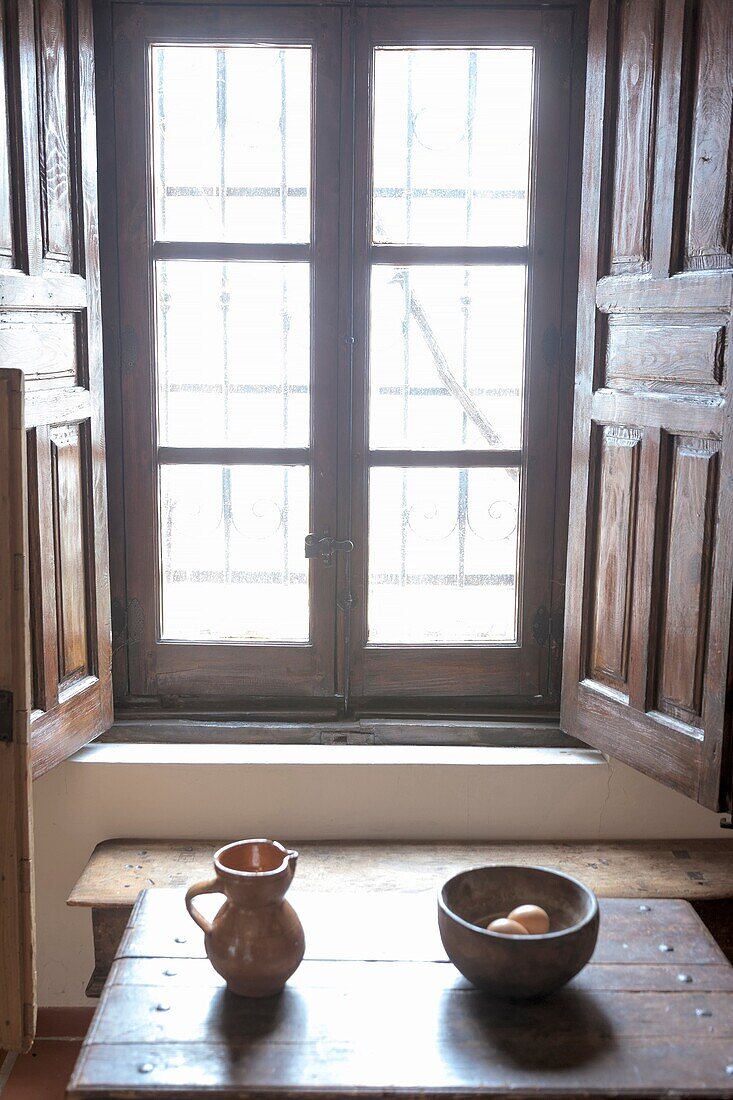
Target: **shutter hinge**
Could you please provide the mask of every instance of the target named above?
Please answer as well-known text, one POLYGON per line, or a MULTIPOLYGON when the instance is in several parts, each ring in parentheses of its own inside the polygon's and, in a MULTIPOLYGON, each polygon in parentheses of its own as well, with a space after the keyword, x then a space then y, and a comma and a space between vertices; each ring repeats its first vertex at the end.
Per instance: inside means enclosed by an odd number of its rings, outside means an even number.
POLYGON ((12 691, 6 690, 0 690, 0 742, 5 743, 11 743, 13 740, 13 695, 12 691))
POLYGON ((561 646, 563 641, 563 633, 564 613, 562 608, 557 608, 551 614, 543 604, 536 612, 532 621, 532 634, 535 641, 539 646, 546 646, 551 640, 556 646, 561 646))

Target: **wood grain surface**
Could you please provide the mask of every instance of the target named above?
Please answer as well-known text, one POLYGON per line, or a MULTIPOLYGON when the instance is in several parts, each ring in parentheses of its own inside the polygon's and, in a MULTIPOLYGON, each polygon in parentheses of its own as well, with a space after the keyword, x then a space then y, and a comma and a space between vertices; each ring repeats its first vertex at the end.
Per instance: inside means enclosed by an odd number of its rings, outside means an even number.
POLYGON ((0 732, 0 1043, 5 1051, 27 1051, 34 1037, 36 992, 33 860, 33 828, 29 716, 31 691, 29 629, 29 609, 26 469, 25 462, 26 443, 23 422, 23 375, 17 368, 0 369, 0 690, 4 695, 3 726, 0 732))
POLYGON ((230 995, 203 955, 203 935, 186 915, 182 890, 150 890, 141 895, 69 1087, 68 1098, 141 1099, 163 1090, 176 1097, 211 1095, 218 1098, 331 1097, 358 1094, 459 1097, 478 1094, 510 1096, 732 1096, 733 972, 686 902, 604 899, 601 903, 601 931, 594 959, 569 986, 543 1001, 514 1004, 493 1001, 470 986, 447 960, 438 937, 435 898, 396 891, 360 891, 292 896, 306 930, 306 959, 279 997, 251 1001, 230 995))
POLYGON ((726 1, 590 0, 574 429, 561 723, 564 730, 714 810, 731 809, 729 689, 731 600, 733 591, 733 537, 730 523, 733 452, 730 332, 733 277, 730 242, 733 5, 726 1), (635 461, 622 446, 609 447, 609 439, 634 439, 635 461))
MULTIPOLYGON (((733 839, 632 842, 450 844, 434 843, 295 843, 301 853, 294 889, 312 891, 334 891, 361 889, 427 891, 436 889, 438 884, 459 871, 487 863, 529 863, 558 869, 581 879, 601 897, 733 898, 733 839)), ((231 837, 220 841, 184 840, 112 839, 98 844, 69 898, 68 905, 104 908, 131 907, 140 891, 150 887, 182 887, 211 874, 213 852, 231 837)))

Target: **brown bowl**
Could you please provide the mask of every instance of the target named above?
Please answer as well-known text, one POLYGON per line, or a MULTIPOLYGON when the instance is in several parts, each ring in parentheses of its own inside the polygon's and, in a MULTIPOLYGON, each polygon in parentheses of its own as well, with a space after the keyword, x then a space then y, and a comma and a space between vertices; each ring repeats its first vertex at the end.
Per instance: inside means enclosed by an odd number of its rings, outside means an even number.
POLYGON ((599 924, 599 910, 595 894, 579 881, 563 873, 535 866, 490 865, 459 873, 445 883, 438 897, 438 916, 441 939, 451 961, 470 982, 495 996, 517 1000, 544 996, 564 985, 586 965, 595 950, 599 924), (544 935, 508 936, 486 930, 487 924, 497 917, 505 916, 519 904, 535 903, 546 910, 550 919, 550 931, 544 935))

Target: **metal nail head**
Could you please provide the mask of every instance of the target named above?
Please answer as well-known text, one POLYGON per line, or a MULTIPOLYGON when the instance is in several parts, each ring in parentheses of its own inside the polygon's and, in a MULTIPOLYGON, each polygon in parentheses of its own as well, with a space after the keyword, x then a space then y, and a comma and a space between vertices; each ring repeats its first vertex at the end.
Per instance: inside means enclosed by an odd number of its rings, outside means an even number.
POLYGON ((155 1010, 159 1012, 165 1012, 169 1011, 171 1007, 170 1004, 164 1003, 158 1003, 155 1010))
POLYGON ((710 1009, 704 1008, 696 1008, 695 1011, 696 1016, 700 1018, 705 1017, 711 1017, 712 1013, 710 1009))
POLYGON ((639 907, 639 911, 642 912, 648 912, 652 909, 651 908, 650 906, 645 904, 641 904, 639 907))
POLYGON ((674 951, 674 948, 671 946, 663 943, 659 945, 659 951, 663 953, 669 953, 674 951))
POLYGON ((689 974, 679 973, 677 976, 677 980, 681 983, 691 983, 693 979, 689 974))
POLYGON ((147 1062, 142 1064, 138 1067, 138 1072, 142 1074, 147 1074, 152 1072, 155 1067, 152 1063, 147 1062))
POLYGON ((178 936, 180 937, 175 937, 175 943, 180 944, 185 944, 187 941, 186 937, 182 937, 178 936))

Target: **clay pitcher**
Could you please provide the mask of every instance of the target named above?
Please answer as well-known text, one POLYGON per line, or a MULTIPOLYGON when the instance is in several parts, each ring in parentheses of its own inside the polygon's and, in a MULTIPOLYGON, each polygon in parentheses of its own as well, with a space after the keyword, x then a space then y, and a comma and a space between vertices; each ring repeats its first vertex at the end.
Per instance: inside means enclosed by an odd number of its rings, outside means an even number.
POLYGON ((212 966, 225 980, 229 989, 236 994, 252 997, 263 997, 278 994, 302 961, 305 947, 304 932, 297 914, 284 897, 295 872, 298 853, 265 838, 232 842, 218 850, 213 857, 216 875, 213 879, 192 885, 186 893, 186 904, 189 914, 205 933, 205 949, 212 966), (227 899, 210 923, 192 904, 194 898, 204 893, 223 893, 227 899))

